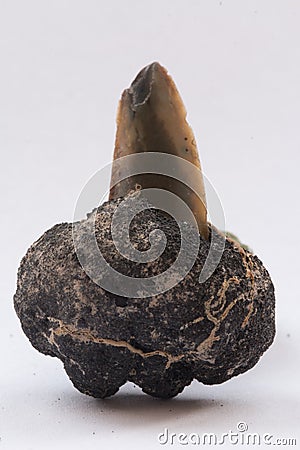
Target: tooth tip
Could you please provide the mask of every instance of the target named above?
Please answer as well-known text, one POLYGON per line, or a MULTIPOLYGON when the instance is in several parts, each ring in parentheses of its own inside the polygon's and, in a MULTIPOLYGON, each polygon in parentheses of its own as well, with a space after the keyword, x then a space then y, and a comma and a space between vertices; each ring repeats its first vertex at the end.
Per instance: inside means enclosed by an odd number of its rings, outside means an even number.
POLYGON ((157 62, 153 62, 142 69, 138 74, 127 91, 131 95, 132 99, 132 106, 135 107, 141 105, 147 101, 150 95, 153 84, 157 84, 163 80, 169 85, 170 85, 172 81, 165 68, 161 64, 157 62))
POLYGON ((146 66, 142 69, 141 69, 136 78, 138 78, 140 74, 146 71, 148 72, 149 71, 153 72, 156 71, 161 71, 166 72, 166 70, 159 62, 155 61, 146 66))

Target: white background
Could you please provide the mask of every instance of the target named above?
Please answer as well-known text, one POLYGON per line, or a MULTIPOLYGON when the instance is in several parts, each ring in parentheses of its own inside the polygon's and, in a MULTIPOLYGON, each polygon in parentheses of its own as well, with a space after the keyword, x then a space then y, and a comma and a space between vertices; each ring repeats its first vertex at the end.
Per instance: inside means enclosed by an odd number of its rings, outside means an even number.
POLYGON ((132 448, 161 448, 156 437, 166 426, 170 432, 225 433, 236 428, 238 421, 246 421, 250 432, 269 433, 277 437, 297 438, 300 447, 299 368, 299 238, 300 64, 300 3, 296 0, 180 0, 150 1, 0 0, 0 98, 1 204, 0 331, 1 359, 0 382, 0 449, 11 450, 132 448), (271 273, 276 288, 277 308, 277 336, 274 344, 253 370, 220 386, 207 387, 195 382, 171 402, 152 399, 128 384, 113 398, 102 401, 84 396, 73 388, 58 360, 41 355, 33 349, 22 332, 12 304, 19 261, 31 243, 55 223, 71 221, 76 200, 80 190, 93 173, 112 159, 117 103, 121 93, 144 65, 156 60, 168 68, 182 94, 197 140, 204 171, 220 195, 226 216, 227 227, 253 248, 271 273))

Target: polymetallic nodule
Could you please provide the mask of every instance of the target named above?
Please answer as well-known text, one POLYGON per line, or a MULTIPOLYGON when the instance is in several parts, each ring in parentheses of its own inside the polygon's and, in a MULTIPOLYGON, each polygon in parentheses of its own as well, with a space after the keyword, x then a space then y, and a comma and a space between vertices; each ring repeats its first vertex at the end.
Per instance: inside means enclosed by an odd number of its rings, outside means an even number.
POLYGON ((35 348, 44 354, 59 358, 75 387, 83 393, 102 398, 113 395, 128 380, 141 387, 145 393, 162 398, 174 397, 195 379, 207 385, 222 383, 252 368, 272 343, 275 335, 275 304, 274 289, 270 276, 259 258, 233 238, 225 235, 207 222, 206 202, 199 158, 192 132, 185 119, 185 111, 175 85, 165 70, 156 62, 142 70, 130 87, 123 94, 119 109, 114 161, 123 156, 148 152, 163 152, 187 160, 199 169, 199 195, 193 195, 182 183, 152 174, 136 176, 116 184, 117 166, 113 166, 109 200, 98 207, 80 222, 79 233, 80 244, 77 249, 74 240, 74 229, 78 224, 66 223, 58 224, 46 232, 29 248, 20 265, 14 305, 24 331, 35 348), (110 279, 110 270, 100 270, 98 283, 89 276, 89 271, 97 263, 88 233, 90 229, 109 268, 129 278, 138 279, 142 291, 149 282, 154 284, 150 295, 134 296, 122 295, 122 283, 115 282, 111 289, 107 289, 110 279), (194 224, 183 218, 177 221, 164 211, 155 208, 143 194, 143 189, 150 188, 167 190, 179 197, 188 205, 195 218, 194 224), (134 251, 144 254, 164 238, 163 250, 157 257, 136 262, 127 257, 122 226, 114 230, 114 217, 118 211, 118 223, 129 223, 128 236, 134 251), (221 252, 211 277, 199 283, 199 277, 207 260, 212 245, 221 252), (175 266, 183 239, 184 230, 185 256, 195 255, 191 268, 179 276, 179 271, 169 269, 175 266), (120 208, 129 199, 140 212, 130 219, 131 208, 120 208), (124 254, 118 251, 124 243, 124 254), (198 241, 195 240, 195 224, 198 241))

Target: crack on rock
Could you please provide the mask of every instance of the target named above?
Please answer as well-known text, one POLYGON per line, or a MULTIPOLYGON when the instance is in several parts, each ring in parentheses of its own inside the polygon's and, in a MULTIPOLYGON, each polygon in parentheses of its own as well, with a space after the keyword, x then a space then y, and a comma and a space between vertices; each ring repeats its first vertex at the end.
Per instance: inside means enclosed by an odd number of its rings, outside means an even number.
POLYGON ((247 310, 248 308, 248 312, 241 326, 242 329, 244 329, 247 325, 249 321, 250 317, 252 314, 254 309, 253 302, 252 302, 248 305, 247 310))
POLYGON ((248 256, 244 248, 240 246, 239 252, 242 257, 242 261, 244 266, 246 270, 246 275, 250 280, 251 284, 249 296, 251 301, 251 303, 248 307, 248 312, 242 324, 242 328, 243 328, 248 324, 250 317, 252 314, 254 310, 255 287, 255 277, 253 273, 254 271, 253 262, 248 256))
POLYGON ((216 296, 214 295, 211 296, 208 301, 205 302, 205 312, 208 319, 216 325, 221 321, 225 319, 229 311, 235 304, 238 298, 234 300, 232 306, 228 305, 227 307, 220 317, 218 317, 221 313, 225 306, 226 302, 226 293, 229 287, 232 283, 236 284, 240 283, 239 279, 235 276, 228 279, 225 278, 221 286, 218 291, 216 296))
POLYGON ((197 353, 201 355, 201 359, 210 363, 213 364, 215 363, 215 358, 212 357, 210 353, 214 342, 220 340, 220 337, 215 335, 219 329, 220 325, 220 322, 219 324, 215 326, 208 337, 201 343, 197 346, 197 353))
POLYGON ((184 329, 188 328, 188 327, 200 322, 201 321, 205 319, 203 318, 205 317, 202 316, 198 317, 194 319, 193 320, 186 323, 180 327, 180 330, 184 330, 184 329))
POLYGON ((70 363, 78 368, 82 373, 84 375, 86 374, 79 363, 65 354, 66 353, 63 353, 59 345, 55 340, 55 335, 54 330, 52 327, 50 330, 50 336, 47 336, 46 333, 43 332, 41 333, 44 337, 50 344, 55 346, 57 350, 60 354, 62 356, 70 363))
POLYGON ((121 340, 119 341, 107 338, 99 338, 93 335, 89 329, 82 329, 78 330, 72 325, 66 324, 61 320, 52 317, 48 317, 48 320, 58 324, 58 327, 51 329, 50 337, 48 339, 49 343, 54 344, 57 348, 57 342, 55 341, 55 337, 68 335, 77 340, 85 343, 90 342, 105 345, 124 348, 128 349, 131 353, 135 353, 144 358, 152 357, 157 355, 163 357, 167 359, 166 370, 172 365, 170 364, 177 362, 187 355, 182 354, 175 356, 171 354, 161 350, 154 350, 149 352, 145 352, 137 348, 125 341, 121 340))

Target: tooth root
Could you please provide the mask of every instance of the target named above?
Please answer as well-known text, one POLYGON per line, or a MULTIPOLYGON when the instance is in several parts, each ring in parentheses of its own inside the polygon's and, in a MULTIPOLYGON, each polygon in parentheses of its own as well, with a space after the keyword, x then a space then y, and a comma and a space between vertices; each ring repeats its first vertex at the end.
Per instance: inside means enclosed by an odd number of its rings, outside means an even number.
MULTIPOLYGON (((191 128, 186 121, 186 111, 177 89, 172 79, 161 65, 155 62, 141 70, 129 88, 124 91, 120 100, 117 118, 117 130, 114 154, 114 161, 121 157, 142 152, 157 152, 166 153, 180 157, 190 162, 200 169, 197 173, 197 180, 195 180, 195 173, 187 176, 193 176, 192 185, 197 184, 198 196, 180 181, 162 175, 150 174, 144 174, 133 176, 114 185, 117 168, 113 163, 111 186, 109 198, 114 199, 125 195, 138 184, 143 188, 157 188, 169 190, 178 196, 189 206, 197 222, 200 233, 204 238, 208 238, 207 214, 205 193, 199 158, 194 136, 191 128)), ((176 169, 182 172, 187 169, 183 166, 176 169)))

